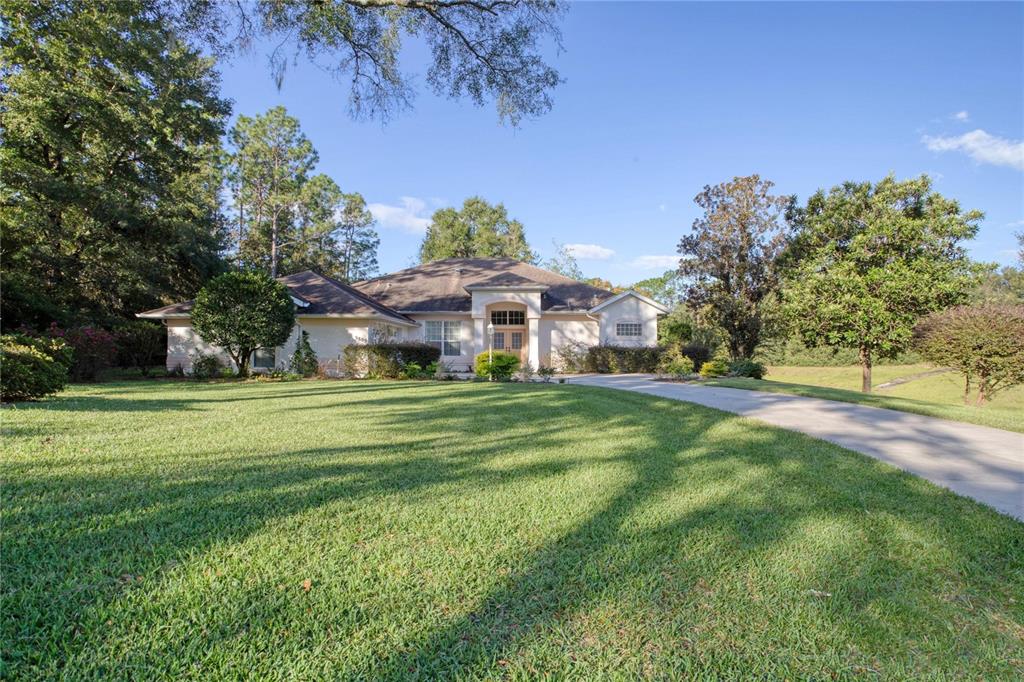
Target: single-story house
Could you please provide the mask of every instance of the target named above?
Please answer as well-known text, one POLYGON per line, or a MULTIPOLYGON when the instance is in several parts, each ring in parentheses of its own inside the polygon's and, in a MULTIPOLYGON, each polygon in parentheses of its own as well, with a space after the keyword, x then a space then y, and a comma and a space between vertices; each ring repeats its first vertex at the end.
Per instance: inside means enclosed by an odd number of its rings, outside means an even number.
MULTIPOLYGON (((322 364, 340 371, 344 346, 381 340, 420 341, 435 345, 442 351, 442 360, 455 371, 470 370, 475 355, 491 347, 516 353, 533 367, 557 365, 557 349, 565 344, 654 346, 657 342, 657 316, 669 312, 664 306, 636 292, 615 293, 512 259, 452 258, 432 262, 349 285, 309 270, 279 278, 295 300, 297 324, 290 339, 282 346, 257 352, 253 359, 253 369, 286 368, 300 331, 308 332, 310 342, 322 364)), ((191 300, 140 313, 138 317, 163 321, 168 328, 167 367, 190 371, 193 353, 219 353, 227 364, 227 355, 201 340, 190 325, 191 300)))

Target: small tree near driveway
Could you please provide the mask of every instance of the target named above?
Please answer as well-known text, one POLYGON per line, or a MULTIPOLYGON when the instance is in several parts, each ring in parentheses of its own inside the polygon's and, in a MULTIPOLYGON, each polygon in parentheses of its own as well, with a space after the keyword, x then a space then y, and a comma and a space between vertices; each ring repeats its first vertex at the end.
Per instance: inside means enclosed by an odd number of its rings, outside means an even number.
POLYGON ((979 211, 961 212, 958 203, 933 191, 927 175, 901 182, 890 176, 875 184, 849 182, 811 197, 806 208, 804 227, 789 253, 796 263, 782 292, 793 327, 808 347, 825 346, 858 349, 862 370, 862 392, 870 393, 872 363, 879 358, 892 358, 908 349, 915 325, 922 316, 963 302, 975 279, 963 242, 973 237, 982 215, 979 211))
POLYGON ((239 376, 247 376, 251 354, 259 348, 272 348, 283 344, 290 334, 295 322, 294 305, 286 287, 263 273, 251 272, 228 272, 213 279, 199 292, 192 313, 192 326, 203 340, 224 349, 236 364, 239 376))
POLYGON ((930 315, 920 322, 915 329, 915 346, 925 358, 937 365, 957 369, 965 378, 964 402, 969 403, 972 381, 979 388, 975 403, 980 406, 1000 391, 1024 383, 1024 305, 992 304, 979 306, 960 306, 930 315))

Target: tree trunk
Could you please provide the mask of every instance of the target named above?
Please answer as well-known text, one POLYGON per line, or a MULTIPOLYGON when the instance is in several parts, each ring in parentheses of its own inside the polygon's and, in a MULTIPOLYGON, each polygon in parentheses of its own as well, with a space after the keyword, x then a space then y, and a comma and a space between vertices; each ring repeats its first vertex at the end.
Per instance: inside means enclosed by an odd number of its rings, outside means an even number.
POLYGON ((278 257, 278 230, 277 226, 278 222, 276 212, 272 221, 271 238, 271 269, 270 276, 275 279, 277 275, 278 257))
POLYGON ((864 393, 871 393, 872 389, 872 360, 870 350, 865 347, 860 347, 860 357, 862 372, 862 386, 861 391, 864 393))
POLYGON ((965 405, 970 405, 970 400, 971 378, 969 374, 965 374, 965 386, 963 400, 965 405))
POLYGON ((988 378, 984 374, 979 377, 978 386, 978 395, 976 401, 976 407, 982 407, 985 403, 988 396, 988 378))

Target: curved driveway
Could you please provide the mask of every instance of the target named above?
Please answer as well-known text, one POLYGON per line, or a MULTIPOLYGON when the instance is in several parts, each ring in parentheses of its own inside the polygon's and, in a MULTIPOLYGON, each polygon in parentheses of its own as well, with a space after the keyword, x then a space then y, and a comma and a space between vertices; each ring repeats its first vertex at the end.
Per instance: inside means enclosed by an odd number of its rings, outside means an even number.
POLYGON ((828 441, 888 463, 988 505, 1008 515, 1024 520, 1024 434, 886 409, 806 397, 764 392, 657 381, 650 375, 586 375, 568 378, 569 383, 627 390, 695 403, 752 418, 828 441))

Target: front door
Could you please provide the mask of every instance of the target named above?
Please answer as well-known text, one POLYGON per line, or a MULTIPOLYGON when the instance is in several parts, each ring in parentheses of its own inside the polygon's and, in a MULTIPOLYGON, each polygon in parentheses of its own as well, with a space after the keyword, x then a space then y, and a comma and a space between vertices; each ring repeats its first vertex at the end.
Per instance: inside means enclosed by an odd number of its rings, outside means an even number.
POLYGON ((503 329, 494 331, 493 342, 493 346, 495 350, 502 350, 506 352, 518 355, 521 363, 527 362, 528 355, 527 340, 525 329, 503 329))

